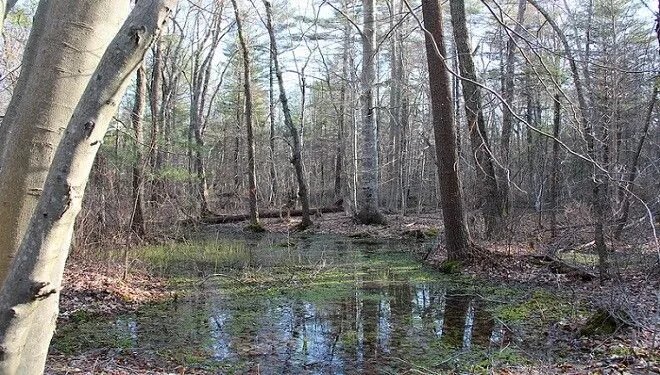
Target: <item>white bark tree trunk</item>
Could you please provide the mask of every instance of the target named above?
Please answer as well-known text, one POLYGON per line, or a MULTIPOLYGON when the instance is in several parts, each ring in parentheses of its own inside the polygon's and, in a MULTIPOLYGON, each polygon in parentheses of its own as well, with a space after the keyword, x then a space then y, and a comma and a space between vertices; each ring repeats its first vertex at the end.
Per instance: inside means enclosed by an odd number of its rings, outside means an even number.
POLYGON ((53 156, 68 121, 101 57, 129 11, 129 1, 103 0, 93 1, 67 0, 49 1, 41 0, 35 19, 35 27, 31 34, 18 84, 3 121, 0 143, 5 145, 0 150, 0 225, 0 282, 5 279, 9 267, 40 197, 53 156))
POLYGON ((168 12, 175 4, 176 0, 142 0, 137 5, 103 56, 69 122, 64 136, 56 152, 44 186, 44 190, 21 244, 15 260, 0 292, 0 374, 37 374, 43 372, 46 351, 55 327, 55 319, 62 275, 71 240, 74 222, 80 208, 85 187, 96 155, 111 118, 115 113, 126 87, 167 17, 168 12), (35 327, 40 327, 41 336, 33 335, 35 327))

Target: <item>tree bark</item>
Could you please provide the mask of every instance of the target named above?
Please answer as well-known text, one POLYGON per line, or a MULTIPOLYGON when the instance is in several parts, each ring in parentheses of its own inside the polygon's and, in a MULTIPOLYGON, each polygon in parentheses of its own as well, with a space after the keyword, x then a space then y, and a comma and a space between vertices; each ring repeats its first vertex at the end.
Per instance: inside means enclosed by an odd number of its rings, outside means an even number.
POLYGON ((104 51, 119 28, 129 11, 129 1, 101 0, 87 3, 75 0, 41 1, 30 38, 16 91, 9 105, 2 127, 6 132, 0 165, 0 235, 0 280, 4 280, 13 257, 27 228, 30 219, 40 197, 52 158, 68 121, 104 51))
POLYGON ((114 114, 131 76, 144 58, 144 54, 165 20, 169 10, 175 5, 175 1, 165 0, 142 0, 135 7, 130 16, 103 56, 69 122, 63 139, 58 147, 45 183, 43 192, 9 274, 0 292, 0 374, 37 374, 43 372, 47 349, 54 330, 62 275, 73 231, 74 221, 80 209, 84 191, 95 156, 100 146, 110 120, 114 114), (41 335, 33 335, 35 326, 40 328, 41 335))
POLYGON ((163 191, 163 182, 160 173, 162 166, 162 156, 160 152, 160 148, 161 134, 163 126, 165 109, 163 105, 163 61, 164 57, 163 52, 163 41, 158 39, 154 52, 149 96, 151 117, 152 122, 149 149, 149 163, 153 176, 151 190, 152 201, 160 201, 163 191))
POLYGON ((0 31, 3 29, 2 24, 3 24, 7 14, 13 7, 17 2, 19 0, 0 0, 0 31))
POLYGON ((299 225, 299 229, 304 229, 308 227, 312 224, 310 210, 308 187, 304 172, 304 166, 302 156, 301 136, 293 122, 284 85, 283 76, 279 62, 277 45, 272 20, 272 11, 270 1, 264 0, 267 17, 267 27, 269 35, 271 48, 271 57, 274 63, 279 87, 281 105, 282 105, 285 123, 290 133, 292 140, 292 157, 291 162, 294 166, 298 188, 298 196, 300 200, 302 208, 302 220, 299 225))
POLYGON ((495 172, 493 158, 487 135, 485 120, 482 108, 481 88, 476 84, 477 80, 476 71, 472 57, 472 49, 470 45, 465 13, 465 5, 463 0, 450 0, 451 20, 454 38, 459 59, 460 75, 466 79, 461 80, 465 104, 465 109, 472 150, 481 192, 480 206, 481 206, 486 228, 486 236, 490 238, 499 231, 502 218, 502 206, 500 202, 501 198, 495 172))
POLYGON ((456 148, 456 131, 453 116, 451 89, 448 71, 444 63, 446 54, 442 21, 442 15, 439 0, 422 0, 422 8, 425 30, 425 42, 429 74, 432 114, 440 191, 440 195, 445 233, 445 241, 449 260, 464 261, 470 257, 470 236, 466 225, 459 177, 457 169, 458 163, 456 148))
POLYGON ((560 135, 561 117, 561 108, 560 95, 556 94, 554 98, 553 136, 554 137, 552 149, 552 166, 551 175, 550 200, 551 198, 550 207, 551 212, 550 225, 551 235, 554 239, 557 234, 557 221, 556 216, 559 205, 560 187, 561 182, 559 170, 560 166, 559 156, 560 150, 560 145, 558 141, 560 135))
POLYGON ((144 216, 145 210, 145 202, 144 195, 145 191, 144 184, 145 169, 144 140, 144 129, 143 118, 145 110, 146 100, 146 71, 143 64, 137 69, 136 80, 135 100, 131 115, 131 122, 133 127, 135 138, 135 162, 132 173, 132 183, 133 205, 130 222, 131 229, 139 238, 143 238, 146 233, 145 220, 144 216))
POLYGON ((500 181, 501 207, 503 213, 507 213, 510 205, 509 198, 509 170, 510 140, 513 128, 514 115, 509 108, 513 108, 513 104, 515 95, 515 56, 516 42, 523 29, 524 14, 526 10, 527 0, 519 0, 518 7, 516 24, 512 33, 509 37, 506 47, 506 56, 505 71, 503 81, 502 100, 508 105, 503 105, 502 120, 501 143, 502 163, 504 167, 502 172, 500 181))
MULTIPOLYGON (((270 44, 269 75, 269 123, 270 127, 269 132, 269 150, 270 190, 269 202, 271 206, 275 206, 277 201, 278 191, 278 186, 276 164, 276 139, 275 128, 276 120, 275 116, 276 110, 275 84, 277 77, 276 78, 275 58, 273 50, 276 48, 271 39, 270 44)), ((266 7, 267 13, 269 10, 269 3, 266 7)), ((270 13, 267 14, 270 21, 270 13)))
POLYGON ((374 9, 374 0, 363 0, 363 18, 362 43, 363 57, 361 77, 361 113, 362 117, 361 140, 362 160, 360 175, 361 176, 357 220, 363 224, 383 224, 387 221, 379 209, 379 185, 378 170, 379 166, 378 157, 377 132, 375 102, 373 91, 373 87, 375 80, 376 48, 374 9))
POLYGON ((236 0, 232 0, 232 4, 234 8, 239 40, 243 56, 244 72, 245 117, 245 122, 247 134, 248 190, 250 221, 250 226, 259 227, 259 223, 257 203, 257 191, 255 157, 255 147, 253 129, 253 104, 251 76, 251 61, 247 43, 244 33, 241 16, 237 5, 236 0))

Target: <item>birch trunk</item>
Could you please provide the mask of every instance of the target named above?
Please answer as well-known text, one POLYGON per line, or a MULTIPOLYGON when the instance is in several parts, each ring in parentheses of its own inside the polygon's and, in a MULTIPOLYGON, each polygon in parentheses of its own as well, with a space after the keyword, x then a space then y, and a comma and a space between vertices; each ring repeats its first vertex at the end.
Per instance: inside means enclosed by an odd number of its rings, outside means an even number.
POLYGON ((16 92, 9 105, 2 127, 6 132, 0 165, 0 235, 0 281, 4 279, 39 199, 56 148, 68 121, 103 53, 128 13, 130 1, 103 0, 88 2, 76 0, 45 1, 40 2, 35 21, 35 28, 31 34, 16 92))
POLYGON ((363 57, 361 77, 361 113, 362 117, 361 140, 362 160, 360 175, 361 176, 357 220, 363 224, 383 224, 387 221, 384 216, 379 210, 379 194, 377 128, 375 118, 375 101, 373 91, 373 86, 376 79, 375 68, 376 41, 375 34, 374 0, 363 0, 363 11, 364 23, 362 33, 362 43, 363 57))
POLYGON ((115 112, 131 76, 144 58, 144 54, 165 21, 169 10, 175 5, 175 0, 143 0, 138 3, 102 58, 94 74, 95 79, 89 83, 69 122, 63 139, 58 147, 45 183, 43 192, 19 249, 16 259, 0 291, 0 374, 37 374, 43 372, 47 348, 54 330, 62 276, 73 230, 74 221, 80 209, 84 191, 94 160, 110 121, 115 112), (36 326, 41 335, 33 335, 36 326))

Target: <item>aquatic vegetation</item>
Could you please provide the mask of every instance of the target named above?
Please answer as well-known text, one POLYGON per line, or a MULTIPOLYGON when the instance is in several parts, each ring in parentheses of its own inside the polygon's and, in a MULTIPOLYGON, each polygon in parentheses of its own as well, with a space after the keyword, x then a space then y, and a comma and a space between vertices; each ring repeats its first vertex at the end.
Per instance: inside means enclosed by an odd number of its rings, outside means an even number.
POLYGON ((145 247, 133 253, 167 278, 180 295, 176 300, 142 307, 136 312, 113 318, 89 316, 81 312, 58 332, 54 341, 56 350, 65 353, 77 353, 104 347, 126 350, 136 346, 152 355, 164 356, 189 367, 229 373, 242 373, 258 367, 285 371, 326 371, 342 373, 377 371, 399 372, 413 369, 443 373, 457 368, 481 374, 505 364, 526 362, 528 353, 517 350, 515 334, 505 325, 526 321, 533 317, 556 318, 572 313, 558 296, 538 291, 530 294, 525 291, 477 282, 466 276, 442 273, 425 266, 409 250, 406 243, 386 242, 365 244, 352 239, 318 235, 290 239, 270 234, 244 239, 229 238, 186 244, 145 247), (83 340, 76 340, 81 331, 87 337, 83 340))

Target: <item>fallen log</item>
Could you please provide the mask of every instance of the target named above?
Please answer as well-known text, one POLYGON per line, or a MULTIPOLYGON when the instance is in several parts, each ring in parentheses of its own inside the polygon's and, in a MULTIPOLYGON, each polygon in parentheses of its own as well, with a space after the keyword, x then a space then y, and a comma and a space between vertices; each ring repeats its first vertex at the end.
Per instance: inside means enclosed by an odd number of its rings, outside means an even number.
MULTIPOLYGON (((249 214, 232 214, 230 215, 213 215, 192 219, 188 219, 183 222, 185 224, 205 224, 209 225, 218 224, 223 224, 239 222, 249 220, 249 214)), ((297 217, 302 216, 302 210, 290 210, 282 209, 280 210, 275 210, 259 212, 259 218, 274 218, 297 217)), ((334 213, 343 212, 343 207, 339 206, 328 206, 326 207, 311 208, 309 213, 317 215, 328 213, 334 213)))
POLYGON ((580 279, 583 281, 590 281, 596 279, 596 275, 577 266, 572 265, 558 258, 547 255, 532 255, 531 257, 532 261, 538 264, 547 265, 552 272, 558 274, 565 274, 570 277, 575 277, 580 279))

